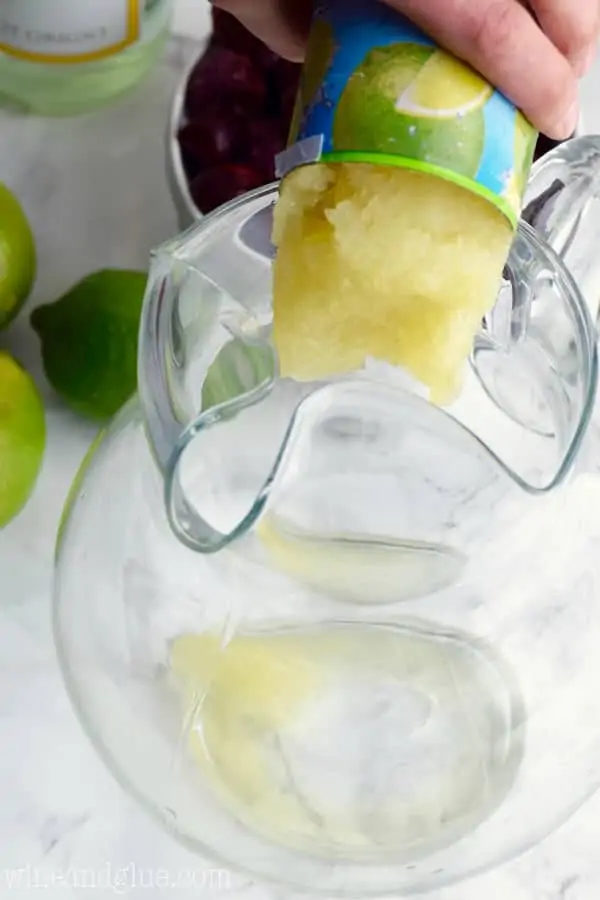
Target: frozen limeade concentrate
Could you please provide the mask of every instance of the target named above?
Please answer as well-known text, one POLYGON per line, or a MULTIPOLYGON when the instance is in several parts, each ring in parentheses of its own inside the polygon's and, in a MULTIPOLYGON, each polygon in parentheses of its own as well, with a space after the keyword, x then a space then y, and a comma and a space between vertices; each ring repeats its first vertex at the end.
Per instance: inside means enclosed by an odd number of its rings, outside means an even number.
POLYGON ((439 48, 409 21, 375 0, 328 0, 317 5, 288 148, 277 162, 283 181, 275 214, 274 241, 279 249, 274 269, 274 336, 283 375, 307 381, 360 368, 369 355, 403 367, 429 387, 433 401, 448 402, 460 387, 463 367, 481 320, 494 303, 516 225, 538 134, 519 111, 470 68, 439 48))

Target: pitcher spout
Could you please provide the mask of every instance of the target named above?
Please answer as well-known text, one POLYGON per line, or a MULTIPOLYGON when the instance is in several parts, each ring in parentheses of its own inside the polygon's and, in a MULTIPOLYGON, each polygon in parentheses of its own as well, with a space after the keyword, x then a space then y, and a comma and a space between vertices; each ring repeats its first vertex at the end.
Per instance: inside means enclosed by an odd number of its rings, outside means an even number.
POLYGON ((520 223, 507 265, 507 276, 489 326, 477 338, 465 387, 456 404, 443 412, 374 364, 341 379, 301 384, 280 378, 272 339, 271 256, 248 238, 248 223, 260 220, 263 234, 277 196, 276 187, 265 188, 231 203, 155 252, 141 323, 138 382, 148 439, 165 484, 165 500, 171 527, 178 539, 195 551, 209 555, 233 546, 261 558, 255 527, 270 512, 270 546, 296 565, 299 553, 323 574, 328 568, 317 563, 330 548, 345 567, 352 553, 369 563, 391 553, 402 565, 419 557, 418 574, 429 567, 434 584, 444 584, 476 542, 477 533, 470 533, 464 498, 485 496, 536 495, 553 489, 567 477, 588 427, 597 385, 596 337, 591 315, 577 287, 597 303, 592 276, 600 273, 592 248, 600 175, 600 138, 580 138, 553 152, 535 169, 527 197, 526 215, 532 224, 520 223), (505 332, 498 312, 504 304, 509 313, 505 332), (436 497, 451 498, 442 511, 436 497))

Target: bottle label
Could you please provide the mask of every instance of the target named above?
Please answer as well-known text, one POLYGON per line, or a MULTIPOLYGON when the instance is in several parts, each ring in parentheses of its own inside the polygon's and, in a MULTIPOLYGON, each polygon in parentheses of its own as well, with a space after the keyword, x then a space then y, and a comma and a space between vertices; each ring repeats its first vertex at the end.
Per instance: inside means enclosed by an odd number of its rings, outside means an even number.
POLYGON ((278 159, 278 176, 283 177, 296 166, 314 162, 365 162, 398 166, 439 175, 489 199, 516 228, 537 138, 534 128, 504 95, 495 90, 472 69, 444 51, 406 19, 377 0, 329 0, 317 3, 288 148, 278 159))
POLYGON ((49 64, 64 64, 90 62, 111 56, 134 44, 140 37, 142 16, 146 6, 156 5, 157 0, 51 0, 0 0, 0 51, 18 59, 49 64))

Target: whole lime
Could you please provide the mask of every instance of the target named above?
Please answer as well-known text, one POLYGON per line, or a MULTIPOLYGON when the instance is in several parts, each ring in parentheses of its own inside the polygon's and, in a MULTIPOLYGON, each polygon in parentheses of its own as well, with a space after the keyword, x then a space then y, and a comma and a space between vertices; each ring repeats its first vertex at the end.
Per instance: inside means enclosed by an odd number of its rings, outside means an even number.
POLYGON ((36 308, 31 315, 31 324, 41 341, 43 363, 47 378, 55 390, 74 411, 93 420, 104 420, 114 415, 136 390, 138 331, 147 278, 146 272, 106 269, 86 276, 56 302, 36 308))
POLYGON ((36 273, 36 253, 33 235, 26 216, 17 199, 6 186, 0 184, 0 328, 5 327, 17 314, 30 293, 36 273))
POLYGON ((341 96, 335 115, 333 141, 335 151, 373 152, 401 156, 444 167, 465 176, 474 177, 479 167, 484 148, 485 130, 483 107, 491 92, 489 86, 462 64, 435 48, 405 42, 371 50, 349 80, 341 96))
POLYGON ((4 527, 25 505, 35 485, 42 463, 45 445, 45 421, 43 404, 35 384, 30 376, 9 354, 0 351, 0 528, 4 527))

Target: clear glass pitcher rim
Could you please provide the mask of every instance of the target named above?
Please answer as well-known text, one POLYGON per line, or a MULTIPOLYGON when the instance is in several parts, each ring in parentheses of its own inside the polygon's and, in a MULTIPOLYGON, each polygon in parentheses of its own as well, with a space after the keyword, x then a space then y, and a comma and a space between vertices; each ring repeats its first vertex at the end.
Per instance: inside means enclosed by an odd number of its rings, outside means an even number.
MULTIPOLYGON (((533 494, 545 493, 562 482, 572 467, 589 424, 596 396, 598 371, 595 327, 587 305, 573 277, 548 242, 525 222, 521 221, 516 232, 536 257, 545 263, 563 302, 571 309, 575 329, 579 332, 586 390, 577 424, 554 478, 541 489, 533 489, 513 471, 467 426, 454 421, 468 434, 475 438, 495 463, 501 467, 518 486, 533 494)), ((279 182, 274 182, 246 194, 223 206, 173 239, 156 248, 153 254, 154 264, 164 273, 168 273, 174 261, 208 279, 201 265, 196 260, 205 242, 244 210, 249 210, 248 218, 273 204, 278 196, 279 182)), ((173 512, 173 493, 177 480, 178 462, 189 443, 207 424, 206 412, 200 411, 188 422, 177 421, 173 413, 169 435, 157 453, 156 434, 164 424, 155 422, 163 416, 166 405, 165 398, 158 400, 153 395, 153 384, 144 384, 144 372, 140 369, 140 388, 149 442, 164 476, 168 508, 173 512)), ((271 471, 250 512, 227 537, 207 542, 212 546, 203 548, 212 552, 238 537, 257 520, 265 503, 299 416, 294 414, 271 471)), ((140 359, 155 365, 160 363, 165 333, 161 336, 155 328, 142 327, 140 334, 140 359), (148 341, 154 341, 154 347, 148 347, 148 341)), ((156 302, 151 289, 145 301, 143 319, 152 326, 156 311, 156 302)), ((241 398, 233 405, 243 408, 270 391, 258 391, 241 398)), ((230 413, 229 409, 216 407, 210 410, 210 419, 230 413)), ((173 296, 166 299, 166 304, 176 302, 173 296)), ((180 529, 179 537, 190 543, 180 529)), ((235 233, 239 237, 240 224, 235 233)), ((546 164, 547 157, 539 162, 546 164)))

